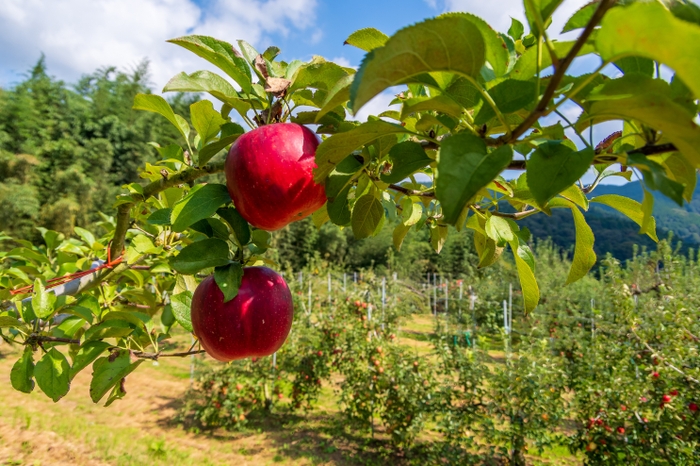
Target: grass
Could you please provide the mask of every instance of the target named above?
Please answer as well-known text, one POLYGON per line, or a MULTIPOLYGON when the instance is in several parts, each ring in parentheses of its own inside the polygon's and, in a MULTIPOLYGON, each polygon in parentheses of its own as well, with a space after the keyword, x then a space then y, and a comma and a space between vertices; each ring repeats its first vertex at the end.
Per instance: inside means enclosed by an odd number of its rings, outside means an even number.
MULTIPOLYGON (((322 464, 344 465, 397 463, 398 458, 389 456, 385 447, 387 435, 377 427, 374 440, 349 427, 338 406, 336 389, 340 379, 333 379, 333 383, 324 383, 318 403, 311 412, 303 416, 292 413, 278 412, 267 415, 252 413, 244 430, 235 433, 218 430, 201 432, 188 431, 170 421, 181 403, 181 398, 189 385, 192 358, 163 358, 156 364, 147 361, 127 379, 127 397, 108 408, 93 404, 88 395, 90 376, 89 368, 77 376, 68 395, 55 404, 37 390, 29 396, 12 390, 9 381, 10 370, 21 350, 0 343, 0 398, 3 402, 0 424, 0 465, 116 465, 195 465, 254 464, 258 465, 289 464, 309 465, 322 464)), ((426 357, 433 353, 429 340, 435 324, 433 315, 417 315, 404 323, 398 335, 400 343, 417 356, 426 357)), ((534 464, 581 464, 563 447, 555 447, 531 458, 534 464)), ((183 333, 175 336, 175 344, 188 347, 190 336, 183 333)), ((207 357, 197 356, 197 367, 219 365, 207 357)), ((499 364, 504 356, 501 345, 498 351, 490 352, 494 364, 499 364)), ((419 441, 436 441, 434 434, 426 433, 419 441)))

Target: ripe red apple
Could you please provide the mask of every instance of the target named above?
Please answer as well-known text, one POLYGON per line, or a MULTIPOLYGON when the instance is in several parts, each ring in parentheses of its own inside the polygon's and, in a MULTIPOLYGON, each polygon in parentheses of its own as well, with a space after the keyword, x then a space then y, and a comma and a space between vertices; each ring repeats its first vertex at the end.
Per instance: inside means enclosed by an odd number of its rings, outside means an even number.
POLYGON ((665 403, 670 403, 671 401, 671 396, 667 395, 663 395, 662 397, 662 401, 665 403))
POLYGON ((293 319, 293 305, 291 292, 282 277, 271 269, 264 267, 245 267, 238 295, 228 303, 223 302, 224 297, 212 275, 201 282, 195 291, 192 300, 191 317, 194 332, 208 354, 217 360, 228 361, 250 357, 260 357, 270 355, 280 348, 289 334, 293 319))
POLYGON ((698 410, 698 405, 695 403, 691 402, 690 404, 689 402, 688 409, 692 412, 697 412, 698 410))
POLYGON ((262 126, 240 136, 232 146, 225 163, 225 172, 228 190, 236 207, 245 220, 256 228, 271 231, 280 229, 290 223, 304 218, 320 208, 326 201, 325 188, 313 181, 313 170, 316 166, 315 161, 315 152, 319 142, 317 136, 306 127, 291 123, 279 123, 262 126))
POLYGON ((624 435, 625 431, 624 427, 621 426, 617 428, 617 433, 622 435, 623 433, 624 435))

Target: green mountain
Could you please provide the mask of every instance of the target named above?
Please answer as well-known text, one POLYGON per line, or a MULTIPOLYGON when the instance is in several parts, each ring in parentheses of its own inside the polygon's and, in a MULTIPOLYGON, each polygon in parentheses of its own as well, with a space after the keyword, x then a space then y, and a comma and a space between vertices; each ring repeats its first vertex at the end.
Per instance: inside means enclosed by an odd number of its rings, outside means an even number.
MULTIPOLYGON (((639 228, 636 224, 615 210, 606 206, 591 204, 589 211, 584 214, 595 235, 595 250, 599 258, 610 252, 617 258, 623 260, 632 257, 634 245, 654 248, 654 243, 648 236, 638 234, 639 228)), ((692 248, 697 249, 700 244, 700 186, 695 191, 692 202, 679 206, 669 199, 654 192, 654 210, 659 238, 666 238, 671 231, 674 239, 681 241, 683 249, 692 248)), ((555 209, 551 217, 541 214, 524 219, 520 224, 529 228, 535 237, 551 237, 554 243, 567 250, 572 250, 575 242, 575 232, 571 213, 562 209, 555 209)), ((643 195, 642 187, 638 181, 619 186, 611 185, 600 185, 594 191, 593 195, 614 194, 625 196, 641 202, 643 195)))

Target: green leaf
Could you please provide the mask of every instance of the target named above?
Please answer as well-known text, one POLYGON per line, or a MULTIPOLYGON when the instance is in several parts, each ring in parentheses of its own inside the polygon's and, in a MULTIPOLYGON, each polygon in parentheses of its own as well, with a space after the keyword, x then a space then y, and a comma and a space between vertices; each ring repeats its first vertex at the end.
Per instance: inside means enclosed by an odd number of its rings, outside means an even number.
POLYGON ((392 164, 391 173, 381 175, 381 180, 387 183, 397 183, 405 179, 410 175, 432 163, 433 161, 426 153, 424 148, 418 143, 411 141, 404 141, 393 146, 390 150, 388 156, 392 164))
POLYGON ((218 67, 234 80, 241 88, 245 93, 252 94, 252 88, 251 71, 244 59, 236 56, 232 45, 226 42, 222 41, 206 36, 191 35, 169 40, 169 42, 179 45, 201 57, 218 67))
POLYGON ((627 165, 633 166, 641 170, 646 186, 653 190, 657 190, 668 197, 675 201, 679 206, 683 206, 683 198, 684 186, 668 177, 663 166, 641 154, 630 153, 627 158, 627 165))
POLYGON ((54 312, 54 305, 56 301, 56 295, 47 291, 39 278, 36 278, 34 286, 34 294, 31 300, 34 313, 39 319, 48 319, 54 312))
POLYGON ((370 193, 364 195, 357 200, 353 208, 351 221, 353 234, 358 239, 365 238, 373 235, 377 229, 384 217, 384 208, 380 200, 370 193))
POLYGON ((93 369, 92 380, 90 386, 90 394, 92 401, 96 403, 111 389, 117 384, 121 383, 122 379, 138 367, 144 360, 142 359, 132 363, 130 359, 130 352, 126 350, 117 350, 109 356, 100 358, 92 365, 93 369))
POLYGON ((326 179, 325 184, 325 192, 328 200, 332 202, 348 185, 353 178, 363 166, 361 158, 352 155, 347 157, 340 162, 326 179))
POLYGON ((653 158, 662 164, 666 171, 668 177, 684 186, 683 197, 686 201, 691 202, 697 182, 697 173, 694 167, 681 155, 676 152, 662 154, 653 158))
POLYGON ((437 198, 441 204, 446 223, 455 224, 460 215, 468 203, 477 193, 491 182, 510 162, 513 156, 512 149, 509 145, 505 145, 489 154, 483 139, 465 132, 457 134, 446 139, 442 143, 438 159, 438 169, 435 188, 437 198))
POLYGON ((139 234, 132 238, 126 252, 126 259, 127 263, 133 263, 141 256, 145 254, 158 254, 162 249, 154 245, 150 238, 143 234, 139 234))
POLYGON ((403 103, 400 119, 403 120, 411 114, 428 110, 440 112, 451 116, 460 117, 462 114, 462 107, 447 94, 444 94, 433 97, 429 97, 425 96, 415 97, 405 100, 403 103))
POLYGON ((599 5, 599 1, 592 1, 576 11, 573 16, 570 17, 562 29, 562 34, 576 29, 583 28, 587 25, 599 5))
POLYGON ((351 45, 368 52, 385 45, 389 38, 387 35, 374 28, 364 28, 354 32, 345 40, 344 45, 351 45))
POLYGON ((182 249, 178 255, 170 259, 170 264, 173 269, 182 274, 192 275, 204 269, 214 267, 225 265, 229 263, 229 248, 227 243, 219 239, 213 238, 208 238, 191 244, 182 249))
POLYGON ((129 322, 117 320, 108 320, 110 321, 105 321, 91 327, 86 331, 83 337, 84 341, 102 340, 108 338, 121 338, 130 335, 134 329, 129 324, 129 322))
POLYGON ((411 225, 406 225, 402 223, 398 223, 394 229, 392 236, 393 244, 397 251, 400 251, 403 242, 407 234, 411 228, 411 225))
POLYGON ((463 15, 448 15, 422 22, 400 30, 389 39, 383 47, 375 49, 366 55, 351 87, 350 93, 353 111, 356 112, 372 98, 387 88, 401 83, 412 77, 425 73, 439 71, 448 71, 476 78, 485 62, 486 48, 483 37, 478 27, 463 15))
MULTIPOLYGON (((521 80, 529 80, 537 74, 538 64, 537 47, 530 47, 522 54, 508 75, 511 78, 521 80)), ((553 42, 556 55, 561 59, 567 55, 575 43, 575 41, 566 41, 562 42, 553 42)), ((541 58, 541 65, 540 70, 543 70, 552 65, 551 57, 549 53, 543 52, 541 58)), ((587 42, 576 56, 583 56, 595 52, 595 47, 587 42)))
POLYGON ((589 201, 585 195, 582 191, 578 186, 574 184, 562 191, 560 195, 580 207, 585 211, 587 211, 589 206, 589 201))
POLYGON ((472 22, 478 29, 482 36, 485 46, 485 58, 490 64, 496 76, 499 77, 505 74, 508 67, 509 55, 507 48, 503 40, 497 32, 485 21, 479 17, 470 13, 462 12, 454 12, 441 15, 438 18, 453 16, 460 16, 472 22))
POLYGON ((582 131, 592 124, 597 124, 611 120, 637 120, 663 133, 679 150, 684 157, 695 167, 700 166, 700 128, 693 120, 693 116, 681 105, 665 93, 670 92, 665 83, 638 75, 627 75, 621 78, 613 80, 598 88, 588 99, 596 99, 584 104, 585 110, 576 124, 577 130, 582 131))
POLYGON ((488 237, 495 241, 498 246, 502 246, 511 241, 515 238, 513 230, 508 220, 498 216, 489 216, 486 221, 484 230, 488 237))
POLYGON ((272 237, 271 233, 265 230, 256 229, 252 231, 251 239, 252 237, 252 243, 249 247, 253 252, 257 254, 261 254, 271 247, 270 241, 272 237))
POLYGON ((524 33, 524 27, 522 23, 516 19, 511 17, 511 26, 507 32, 510 37, 514 40, 520 40, 524 33))
POLYGON ((0 316, 0 328, 16 328, 25 330, 29 330, 29 327, 23 322, 13 317, 7 316, 0 316))
POLYGON ((74 229, 74 233, 78 235, 86 244, 88 247, 92 248, 94 243, 96 242, 94 235, 90 232, 77 226, 74 229))
POLYGON ((274 46, 270 46, 264 51, 262 55, 266 60, 273 61, 279 54, 281 50, 278 47, 274 46))
POLYGON ((534 268, 530 265, 534 263, 534 258, 529 248, 519 237, 509 243, 514 254, 515 260, 523 297, 525 314, 535 309, 539 301, 540 294, 538 285, 534 273, 534 268))
POLYGON ((460 104, 463 108, 468 109, 475 107, 480 102, 482 98, 478 88, 469 79, 463 78, 458 78, 449 85, 445 91, 453 100, 460 104))
POLYGON ((235 89, 228 81, 217 74, 206 70, 201 70, 188 75, 183 72, 175 75, 165 86, 161 92, 206 92, 215 97, 225 102, 229 98, 238 96, 238 92, 235 89))
POLYGON ((230 225, 240 245, 243 246, 249 243, 251 238, 251 231, 248 223, 234 207, 220 208, 215 212, 230 225))
MULTIPOLYGON (((608 194, 592 198, 589 202, 597 202, 608 206, 616 210, 624 215, 641 227, 643 227, 645 216, 645 210, 641 203, 629 198, 623 196, 612 194, 608 194)), ((649 215, 648 228, 640 230, 640 233, 645 233, 653 240, 658 242, 658 238, 656 232, 656 228, 655 219, 649 215)))
POLYGON ((614 62, 614 65, 626 75, 635 73, 644 75, 651 78, 654 73, 654 61, 647 58, 637 57, 624 57, 614 62))
POLYGON ((432 247, 435 252, 439 254, 444 244, 447 239, 448 233, 448 227, 445 225, 441 225, 437 224, 430 227, 430 242, 432 247))
POLYGON ((628 6, 611 9, 604 17, 596 37, 596 48, 603 59, 608 60, 622 55, 644 57, 666 64, 690 87, 696 98, 700 97, 700 62, 697 58, 697 45, 700 41, 700 26, 677 18, 659 2, 634 2, 628 6))
POLYGON ((330 197, 327 202, 327 212, 330 220, 333 223, 340 226, 348 226, 351 222, 351 212, 349 208, 349 204, 347 198, 351 187, 349 184, 332 199, 330 197))
POLYGON ((408 133, 411 132, 399 125, 386 122, 382 120, 369 121, 351 130, 333 135, 324 141, 317 147, 315 158, 317 167, 314 171, 314 180, 318 183, 324 182, 326 178, 340 162, 357 149, 378 139, 389 134, 408 133))
POLYGON ((227 241, 229 238, 229 231, 222 221, 214 218, 206 218, 208 219, 201 220, 191 225, 190 228, 194 230, 202 233, 209 237, 215 237, 227 241))
MULTIPOLYGON (((534 82, 514 79, 506 79, 495 86, 488 91, 494 102, 501 112, 505 114, 512 113, 524 108, 534 101, 536 96, 536 86, 534 82)), ((494 109, 485 102, 473 120, 475 125, 483 125, 496 116, 494 109)))
POLYGON ((146 219, 147 223, 154 225, 170 225, 171 221, 172 209, 170 208, 160 209, 155 211, 146 219))
POLYGON ((411 226, 417 224, 423 215, 423 211, 422 204, 418 203, 414 203, 412 199, 408 197, 405 197, 402 202, 402 210, 401 215, 402 219, 402 223, 407 226, 411 226))
POLYGON ((595 155, 594 151, 587 149, 580 151, 575 151, 561 141, 547 141, 539 145, 528 161, 526 170, 528 187, 538 204, 545 205, 547 201, 573 184, 584 175, 589 168, 595 155))
POLYGON ((350 87, 355 76, 353 73, 340 79, 330 88, 324 101, 321 103, 319 112, 316 114, 315 121, 317 123, 327 114, 338 107, 340 105, 344 104, 349 100, 350 92, 350 87))
POLYGON ((87 341, 81 345, 79 350, 73 358, 73 364, 70 370, 69 379, 71 380, 81 371, 90 364, 106 350, 110 347, 110 344, 102 341, 87 341))
POLYGON ((237 296, 243 277, 243 268, 240 262, 234 262, 225 266, 216 268, 214 274, 215 281, 224 296, 224 304, 237 296))
POLYGON ((504 248, 498 246, 494 240, 475 230, 474 235, 474 240, 475 248, 479 256, 479 263, 477 267, 480 268, 488 267, 496 262, 502 253, 504 248))
POLYGON ((575 230, 575 245, 573 258, 566 284, 570 284, 584 277, 590 270, 596 262, 597 258, 593 248, 595 238, 592 230, 586 221, 584 216, 576 205, 568 201, 564 201, 571 210, 573 215, 575 230))
MULTIPOLYGON (((193 126, 199 135, 202 145, 206 145, 209 141, 218 135, 221 127, 227 121, 223 119, 218 111, 214 110, 212 102, 207 100, 201 100, 190 105, 190 115, 193 126)), ((206 163, 199 160, 200 165, 206 163)))
POLYGON ((217 74, 207 71, 198 71, 188 76, 186 73, 182 72, 172 78, 164 87, 163 92, 206 92, 239 112, 239 114, 244 115, 251 109, 251 105, 240 98, 238 93, 230 83, 217 74))
POLYGON ((199 167, 203 166, 209 161, 217 154, 235 142, 243 133, 242 131, 237 134, 232 134, 228 136, 224 137, 205 146, 200 150, 198 155, 199 167))
POLYGON ((172 312, 177 322, 186 330, 192 332, 193 330, 191 320, 191 304, 193 292, 188 290, 171 296, 172 312))
POLYGON ((185 140, 188 140, 190 129, 189 125, 184 118, 174 113, 169 103, 163 98, 157 95, 149 94, 137 94, 134 99, 133 109, 153 112, 164 116, 181 134, 185 140))
POLYGON ((323 224, 330 220, 327 210, 327 204, 324 204, 323 206, 314 212, 311 216, 312 222, 317 229, 321 228, 323 224))
POLYGON ((320 89, 326 91, 331 89, 341 80, 350 74, 347 70, 340 66, 331 62, 321 61, 323 62, 313 62, 300 68, 294 79, 289 91, 291 93, 299 89, 310 88, 320 89))
POLYGON ((34 370, 33 353, 31 346, 26 346, 22 355, 13 366, 10 373, 10 378, 11 384, 14 389, 24 393, 30 393, 34 390, 35 383, 33 379, 34 370))
POLYGON ((86 324, 86 320, 81 317, 76 316, 72 316, 67 318, 57 326, 54 330, 54 336, 62 337, 71 338, 86 324))
POLYGON ((59 400, 68 393, 70 386, 69 374, 70 366, 65 356, 55 348, 51 348, 36 364, 34 368, 34 375, 39 388, 49 397, 55 402, 59 400))
POLYGON ((204 185, 198 185, 192 189, 189 193, 174 205, 171 216, 172 228, 174 232, 182 232, 189 226, 198 221, 209 217, 214 214, 221 205, 228 203, 231 199, 226 186, 221 184, 208 184, 204 185))
POLYGON ((118 321, 127 323, 134 327, 144 331, 147 331, 146 323, 150 321, 150 316, 139 312, 111 310, 103 315, 104 322, 118 321))
POLYGON ((643 188, 643 196, 641 212, 642 214, 642 219, 640 229, 640 233, 644 232, 648 232, 652 227, 652 223, 654 219, 652 215, 654 203, 654 199, 653 196, 647 189, 643 188))

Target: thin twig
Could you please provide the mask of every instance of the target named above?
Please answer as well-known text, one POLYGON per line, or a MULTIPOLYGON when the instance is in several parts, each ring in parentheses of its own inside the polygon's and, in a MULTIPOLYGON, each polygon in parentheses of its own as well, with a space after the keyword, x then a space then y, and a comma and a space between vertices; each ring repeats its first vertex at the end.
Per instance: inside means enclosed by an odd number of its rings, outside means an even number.
POLYGON ((586 42, 596 26, 610 7, 614 6, 615 0, 601 0, 601 2, 583 31, 566 56, 559 64, 546 89, 541 99, 535 108, 521 124, 510 133, 499 138, 501 143, 511 143, 524 134, 541 117, 545 115, 547 108, 563 78, 566 72, 586 42))
POLYGON ((31 345, 45 343, 45 342, 52 343, 61 343, 80 344, 80 340, 72 339, 68 338, 45 336, 41 336, 34 334, 30 334, 28 338, 24 342, 25 345, 31 345))
POLYGON ((388 188, 402 193, 408 196, 419 196, 429 198, 435 198, 435 194, 434 191, 424 191, 426 192, 406 188, 402 186, 394 184, 389 184, 388 188))
POLYGON ((144 359, 148 359, 156 361, 160 358, 165 357, 184 357, 192 355, 201 354, 207 352, 204 350, 190 350, 190 351, 174 353, 163 353, 159 352, 153 353, 138 351, 133 351, 132 353, 135 357, 144 359))

